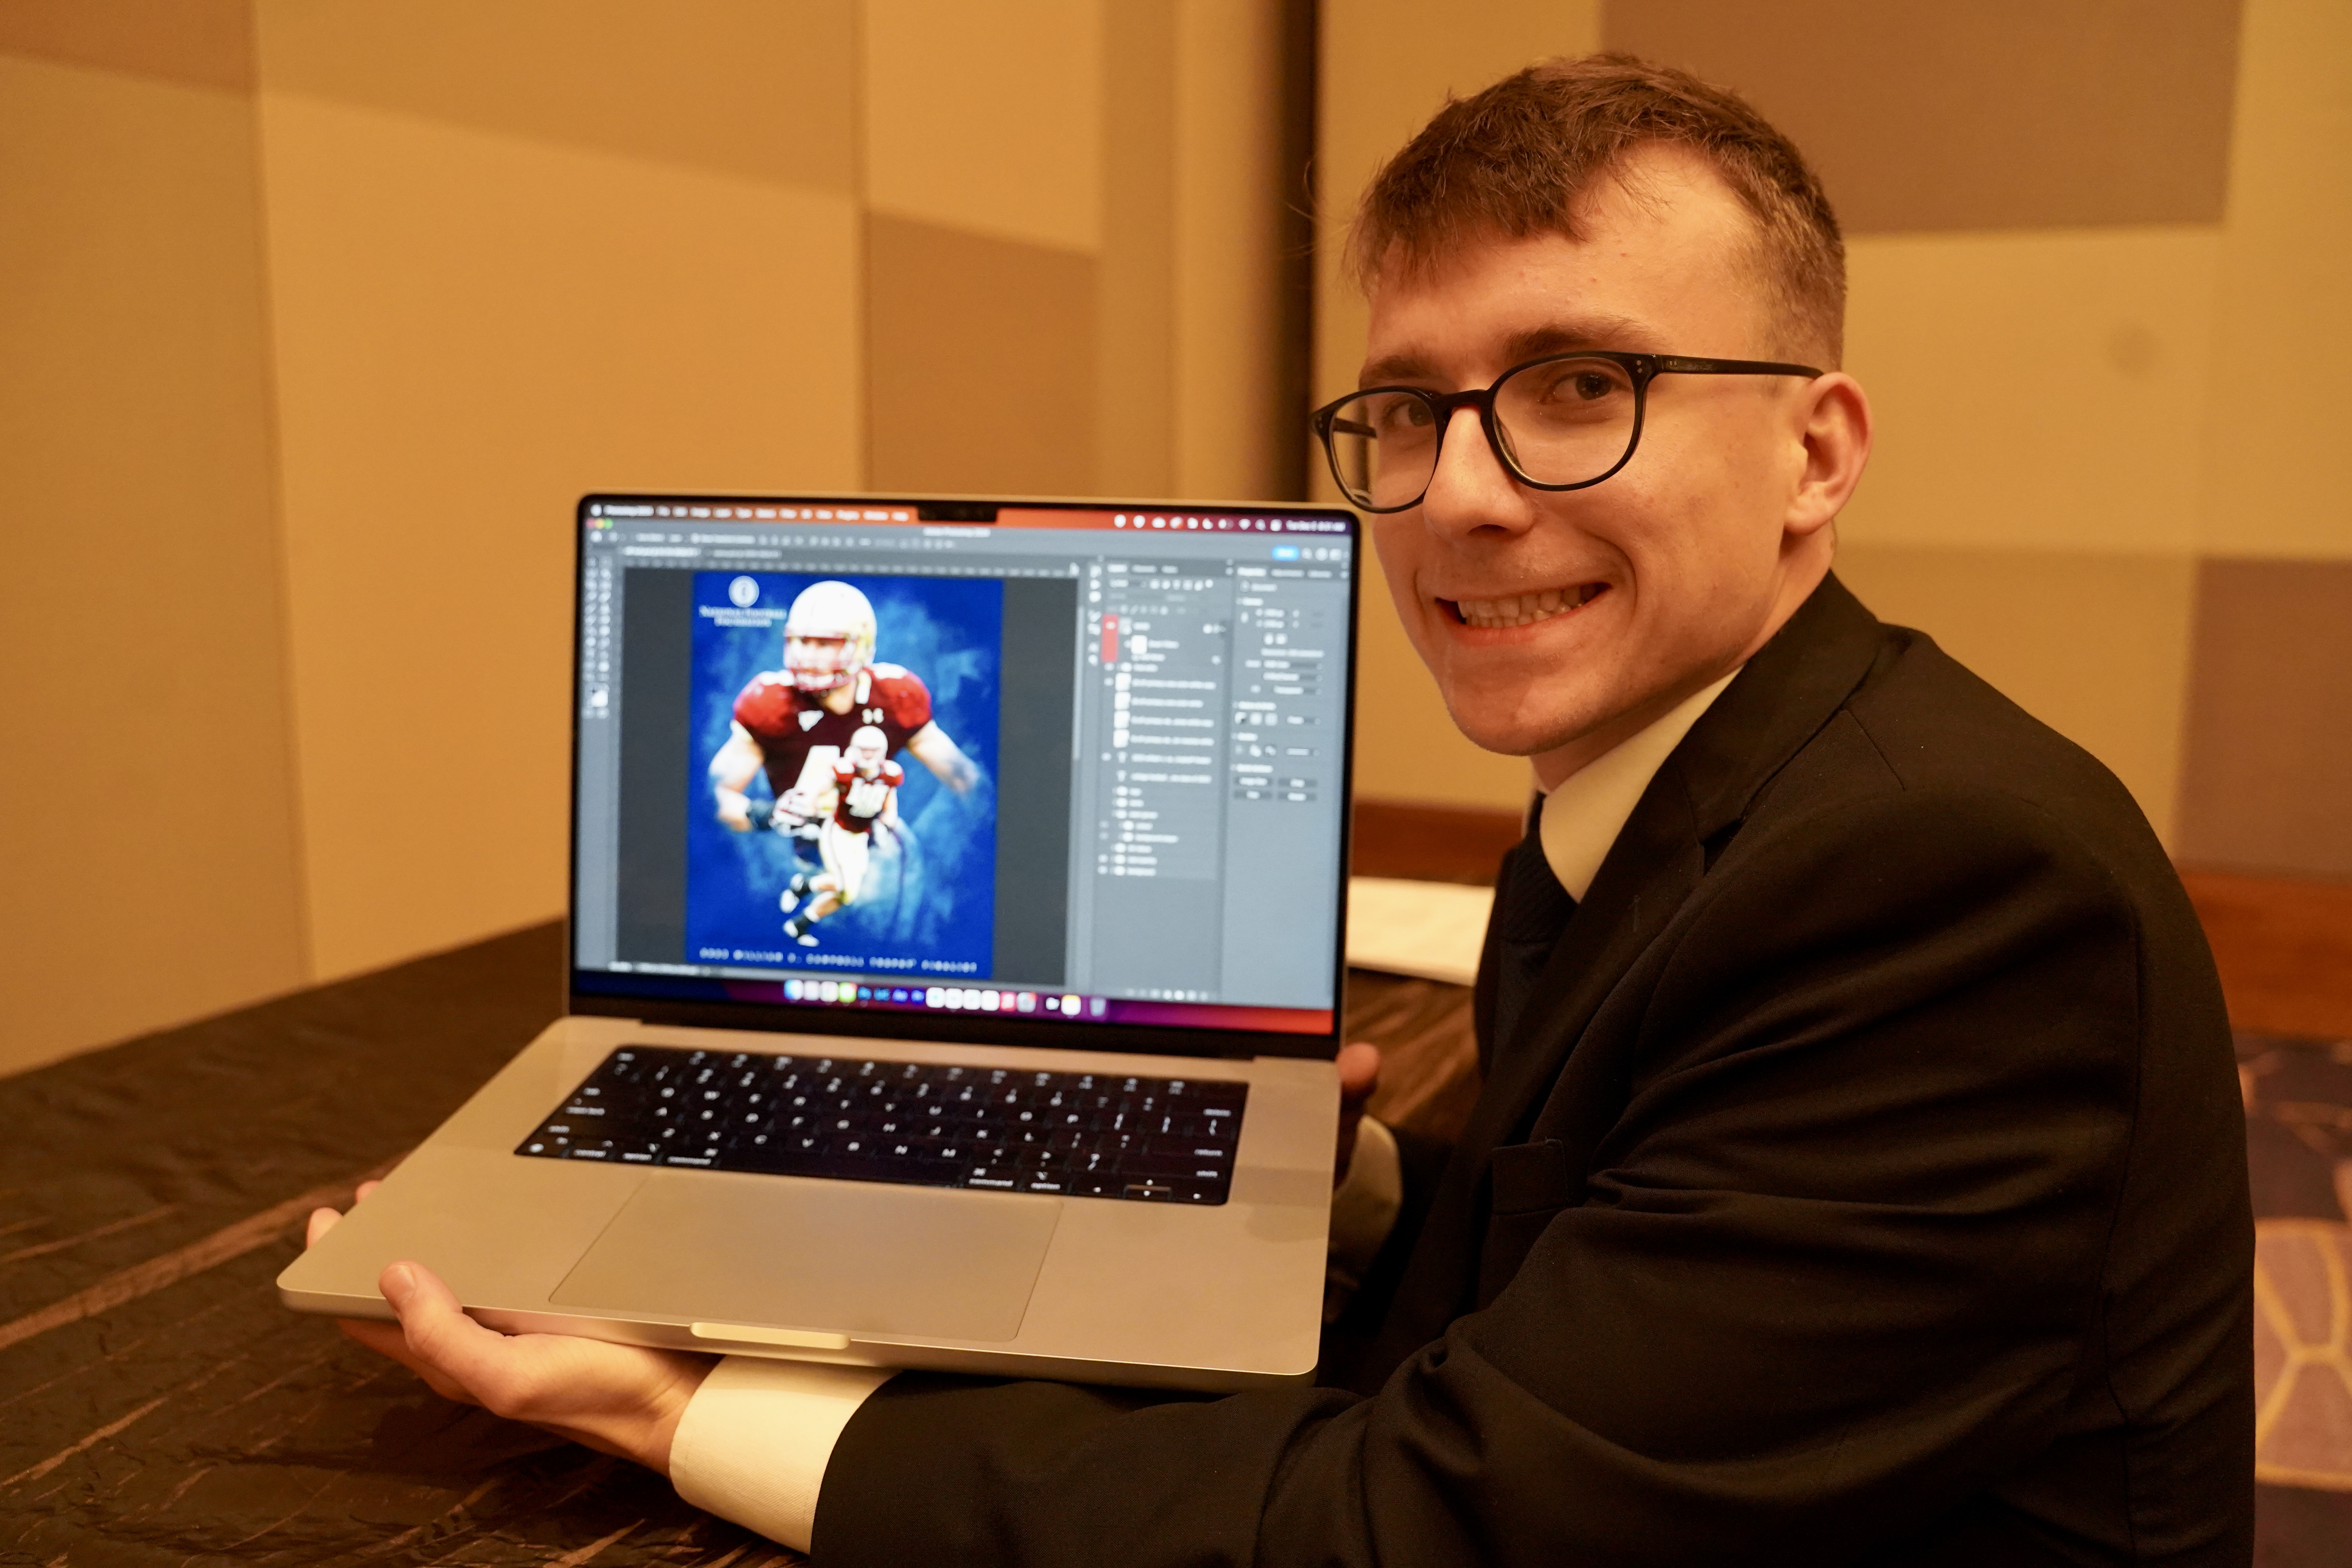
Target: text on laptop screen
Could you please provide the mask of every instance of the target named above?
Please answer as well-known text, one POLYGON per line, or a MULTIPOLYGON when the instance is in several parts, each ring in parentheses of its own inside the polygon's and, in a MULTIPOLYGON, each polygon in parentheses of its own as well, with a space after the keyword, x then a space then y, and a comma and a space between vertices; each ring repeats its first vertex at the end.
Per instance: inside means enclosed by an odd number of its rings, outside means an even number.
POLYGON ((942 522, 914 503, 627 499, 590 502, 583 533, 573 947, 575 989, 592 994, 1022 1016, 1032 1019, 1323 1034, 1333 1026, 1355 544, 1349 520, 1309 509, 1184 511, 1003 506, 991 523, 942 522))

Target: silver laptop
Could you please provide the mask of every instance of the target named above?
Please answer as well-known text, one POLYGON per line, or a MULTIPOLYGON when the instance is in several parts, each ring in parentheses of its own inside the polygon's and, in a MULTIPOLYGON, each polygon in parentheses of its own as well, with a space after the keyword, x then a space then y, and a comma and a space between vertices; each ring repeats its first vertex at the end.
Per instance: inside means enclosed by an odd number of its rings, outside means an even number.
POLYGON ((579 505, 569 1014, 549 1026, 278 1282, 289 1307, 345 1316, 390 1317, 373 1281, 394 1258, 423 1260, 492 1327, 793 1359, 1222 1390, 1310 1376, 1316 1364, 1335 1139, 1359 521, 1349 511, 1300 505, 595 495, 579 505))

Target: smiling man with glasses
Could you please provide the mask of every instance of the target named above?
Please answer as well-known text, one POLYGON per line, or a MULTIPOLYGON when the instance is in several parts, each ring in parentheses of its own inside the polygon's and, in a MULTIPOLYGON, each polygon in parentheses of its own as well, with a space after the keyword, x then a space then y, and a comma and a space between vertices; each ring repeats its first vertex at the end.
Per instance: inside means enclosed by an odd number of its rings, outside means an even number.
POLYGON ((1835 522, 1869 456, 1871 412, 1841 361, 1843 253, 1829 203, 1794 148, 1737 98, 1677 73, 1610 57, 1538 66, 1444 109, 1378 176, 1355 233, 1371 331, 1360 387, 1315 414, 1335 480, 1368 513, 1396 609, 1465 735, 1531 763, 1541 798, 1504 867, 1476 995, 1483 1096, 1451 1151, 1375 1133, 1359 1142, 1349 1185, 1397 1215, 1328 1344, 1318 1386, 1205 1400, 918 1374, 784 1372, 481 1329, 422 1272, 395 1283, 405 1331, 360 1330, 443 1388, 672 1473, 685 1496, 837 1563, 2246 1564, 2252 1553, 2252 1235, 2235 1072, 2210 956, 2159 844, 2113 776, 1912 632, 1880 625, 1832 574, 1835 522))

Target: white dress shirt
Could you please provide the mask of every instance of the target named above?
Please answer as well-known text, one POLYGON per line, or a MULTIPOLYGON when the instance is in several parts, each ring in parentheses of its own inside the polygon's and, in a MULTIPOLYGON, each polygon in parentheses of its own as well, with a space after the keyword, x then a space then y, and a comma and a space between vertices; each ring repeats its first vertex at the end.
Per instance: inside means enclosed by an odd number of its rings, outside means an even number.
MULTIPOLYGON (((818 1495, 833 1447, 863 1401, 895 1374, 891 1372, 729 1355, 707 1376, 679 1420, 671 1452, 671 1479, 684 1500, 796 1550, 809 1551, 818 1495)), ((1727 675, 1560 783, 1543 801, 1538 833, 1545 858, 1564 889, 1580 901, 1657 769, 1734 677, 1727 675)), ((1334 1193, 1331 1234, 1332 1273, 1345 1281, 1360 1277, 1394 1223, 1402 1197, 1401 1168, 1394 1136, 1378 1121, 1366 1117, 1347 1178, 1334 1193)))
POLYGON ((1691 728, 1737 675, 1737 670, 1698 691, 1644 729, 1562 781, 1544 800, 1538 829, 1543 855, 1558 880, 1573 900, 1582 900, 1605 858, 1658 769, 1691 728))

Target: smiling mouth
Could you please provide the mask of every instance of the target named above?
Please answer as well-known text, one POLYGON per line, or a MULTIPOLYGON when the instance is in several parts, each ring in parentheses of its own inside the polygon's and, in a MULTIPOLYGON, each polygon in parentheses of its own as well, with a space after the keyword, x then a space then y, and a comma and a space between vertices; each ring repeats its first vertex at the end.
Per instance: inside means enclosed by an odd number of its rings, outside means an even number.
POLYGON ((1451 600, 1440 598, 1436 601, 1459 624, 1480 629, 1506 629, 1531 625, 1579 610, 1609 590, 1606 583, 1590 583, 1565 589, 1552 589, 1496 598, 1451 600))

